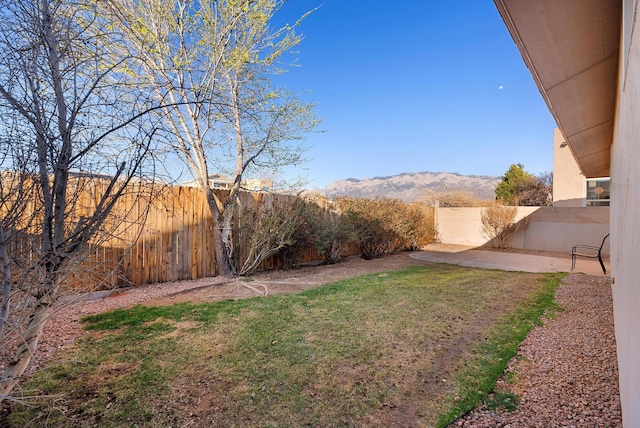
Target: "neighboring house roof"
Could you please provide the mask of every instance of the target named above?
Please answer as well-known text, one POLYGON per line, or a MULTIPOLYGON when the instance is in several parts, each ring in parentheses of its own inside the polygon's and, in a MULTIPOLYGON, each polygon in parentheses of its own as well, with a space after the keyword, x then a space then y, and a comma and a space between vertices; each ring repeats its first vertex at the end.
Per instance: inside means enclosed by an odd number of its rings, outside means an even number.
MULTIPOLYGON (((232 185, 232 181, 228 178, 222 175, 218 174, 210 174, 208 177, 209 185, 215 188, 217 187, 228 188, 232 185)), ((182 183, 183 186, 192 187, 198 187, 198 180, 194 179, 192 180, 186 181, 182 183)))
MULTIPOLYGON (((273 183, 271 180, 261 179, 247 179, 242 181, 241 187, 246 190, 259 192, 260 191, 271 191, 273 187, 273 183)), ((230 189, 233 184, 233 181, 227 177, 219 174, 209 174, 208 179, 209 183, 212 188, 217 188, 230 189)), ((192 187, 198 187, 198 181, 194 179, 182 183, 183 186, 192 187)))
POLYGON ((273 190, 273 181, 266 179, 247 179, 242 181, 242 187, 247 190, 252 191, 266 191, 268 192, 273 190))
POLYGON ((601 0, 595 1, 573 0, 494 0, 498 9, 541 93, 572 151, 584 175, 588 178, 610 176, 610 147, 612 143, 617 92, 620 34, 622 8, 620 0, 601 0))

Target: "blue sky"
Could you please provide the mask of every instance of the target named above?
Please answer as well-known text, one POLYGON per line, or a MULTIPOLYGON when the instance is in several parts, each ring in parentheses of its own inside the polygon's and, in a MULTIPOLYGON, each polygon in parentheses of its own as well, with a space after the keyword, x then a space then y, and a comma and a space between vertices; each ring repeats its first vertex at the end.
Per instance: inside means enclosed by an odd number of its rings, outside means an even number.
POLYGON ((392 2, 353 0, 289 0, 280 13, 288 22, 317 6, 321 6, 301 23, 301 31, 305 36, 296 55, 299 66, 292 69, 281 78, 282 83, 296 92, 302 92, 317 104, 316 112, 322 121, 320 128, 326 132, 308 135, 310 161, 299 172, 311 180, 309 187, 323 187, 337 179, 362 178, 426 171, 501 176, 512 163, 523 163, 527 172, 538 173, 552 170, 553 129, 556 125, 499 14, 491 0, 468 0, 461 2, 410 0, 392 2))

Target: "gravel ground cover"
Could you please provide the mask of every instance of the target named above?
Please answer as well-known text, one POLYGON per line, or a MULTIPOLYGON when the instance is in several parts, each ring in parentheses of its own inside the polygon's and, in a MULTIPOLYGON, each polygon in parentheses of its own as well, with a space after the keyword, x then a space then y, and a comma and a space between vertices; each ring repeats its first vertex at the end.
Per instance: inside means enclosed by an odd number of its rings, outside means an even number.
POLYGON ((498 383, 497 389, 514 393, 520 397, 520 403, 515 411, 492 411, 484 406, 476 409, 454 423, 453 426, 468 427, 622 427, 613 319, 611 288, 606 277, 573 274, 566 277, 556 294, 556 301, 564 310, 557 313, 554 319, 550 319, 532 331, 521 345, 518 354, 510 363, 505 374, 498 383))

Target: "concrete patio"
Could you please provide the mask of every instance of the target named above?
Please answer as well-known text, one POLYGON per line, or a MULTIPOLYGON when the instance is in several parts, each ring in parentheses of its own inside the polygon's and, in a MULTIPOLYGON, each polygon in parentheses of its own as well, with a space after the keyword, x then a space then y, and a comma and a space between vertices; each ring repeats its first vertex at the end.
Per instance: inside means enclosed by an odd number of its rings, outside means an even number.
MULTIPOLYGON (((422 251, 411 254, 412 258, 431 262, 456 264, 471 267, 479 267, 512 271, 535 272, 571 272, 571 258, 569 254, 560 256, 544 255, 517 252, 499 251, 493 251, 488 248, 479 249, 474 247, 446 244, 432 244, 425 247, 422 251)), ((603 276, 602 270, 597 259, 579 257, 576 262, 576 267, 574 271, 592 275, 603 276)), ((605 259, 605 266, 609 274, 609 263, 605 259)))

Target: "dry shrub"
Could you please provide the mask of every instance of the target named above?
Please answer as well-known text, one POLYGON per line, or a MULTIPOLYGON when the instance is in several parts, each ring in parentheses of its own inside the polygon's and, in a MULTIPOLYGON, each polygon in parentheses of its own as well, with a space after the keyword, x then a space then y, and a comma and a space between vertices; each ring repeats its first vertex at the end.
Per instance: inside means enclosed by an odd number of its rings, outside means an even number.
POLYGON ((416 205, 409 205, 397 199, 385 198, 378 198, 372 199, 353 197, 345 197, 337 199, 337 205, 348 230, 355 239, 354 243, 358 248, 365 260, 381 257, 396 250, 405 249, 416 249, 435 240, 435 230, 433 219, 429 219, 421 208, 416 205))
POLYGON ((339 262, 342 256, 342 248, 343 244, 353 243, 355 239, 353 231, 348 224, 338 212, 334 204, 324 198, 316 203, 309 203, 307 211, 307 220, 313 230, 314 244, 317 251, 324 256, 327 263, 332 264, 339 262))
POLYGON ((439 206, 444 208, 455 207, 477 207, 490 205, 492 201, 479 198, 478 196, 468 191, 448 191, 436 192, 428 189, 423 195, 420 201, 426 205, 433 206, 437 200, 439 206))
POLYGON ((515 221, 518 210, 517 206, 504 206, 496 204, 482 209, 481 214, 482 227, 481 229, 483 234, 492 241, 497 248, 506 248, 509 239, 516 230, 516 223, 515 221))
POLYGON ((295 233, 299 218, 295 205, 291 205, 286 202, 278 201, 269 209, 260 206, 257 210, 247 209, 240 218, 240 238, 247 242, 248 248, 248 254, 239 272, 239 276, 246 276, 251 274, 263 261, 276 254, 284 248, 293 244, 293 234, 295 233))
POLYGON ((313 220, 319 213, 322 209, 315 203, 301 198, 296 198, 292 208, 288 213, 294 220, 293 224, 294 228, 290 238, 290 244, 284 246, 276 253, 281 262, 284 269, 290 269, 302 262, 302 255, 305 250, 313 246, 318 239, 313 220))
POLYGON ((342 197, 337 200, 341 214, 348 228, 353 231, 354 242, 364 259, 368 260, 381 257, 393 251, 396 243, 396 232, 390 225, 396 211, 394 207, 400 202, 394 199, 382 198, 371 199, 356 197, 342 197))
POLYGON ((399 249, 414 251, 418 250, 423 246, 437 241, 437 234, 433 210, 427 210, 425 206, 417 203, 412 204, 402 204, 400 207, 399 217, 396 226, 400 242, 399 249))

